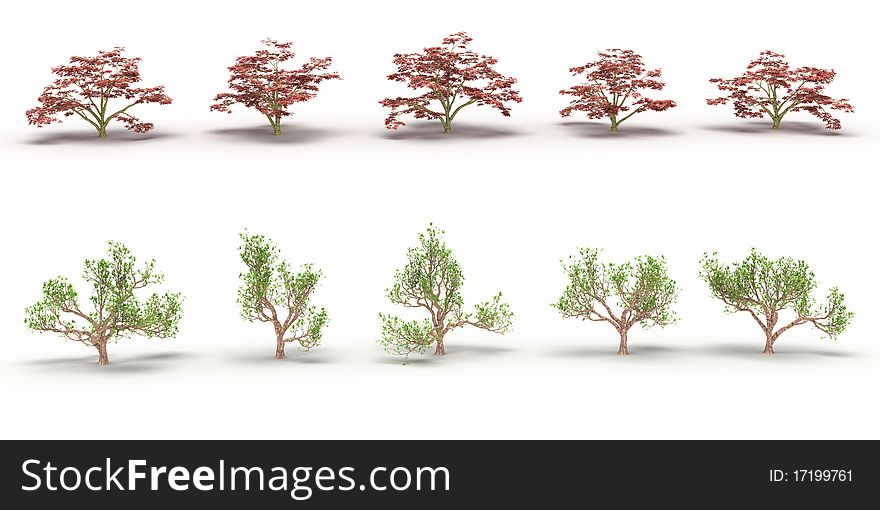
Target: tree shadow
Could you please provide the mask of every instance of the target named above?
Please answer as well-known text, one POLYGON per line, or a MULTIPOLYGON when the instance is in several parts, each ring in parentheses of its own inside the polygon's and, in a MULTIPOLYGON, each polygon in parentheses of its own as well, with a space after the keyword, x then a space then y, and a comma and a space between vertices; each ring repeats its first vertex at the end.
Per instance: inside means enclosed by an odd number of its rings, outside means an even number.
POLYGON ((789 121, 783 120, 779 129, 775 130, 771 129, 771 122, 767 121, 749 120, 736 121, 728 124, 709 125, 701 126, 701 129, 723 133, 754 134, 785 135, 783 134, 822 136, 835 136, 848 137, 856 135, 849 132, 842 132, 842 130, 827 130, 821 122, 789 121))
POLYGON ((97 354, 72 357, 43 359, 26 361, 21 364, 31 367, 38 368, 53 372, 96 373, 145 373, 162 371, 174 367, 182 361, 191 358, 190 354, 171 352, 155 353, 131 356, 119 355, 110 352, 110 365, 96 366, 97 354))
POLYGON ((509 353, 515 350, 507 347, 488 345, 480 345, 466 344, 464 345, 452 344, 446 347, 447 356, 458 354, 467 355, 473 354, 480 355, 495 355, 509 353))
POLYGON ((598 358, 617 358, 667 356, 665 355, 681 353, 681 349, 672 347, 653 345, 645 345, 641 346, 628 342, 629 356, 617 356, 617 343, 609 343, 603 346, 592 345, 548 351, 548 355, 552 357, 571 359, 598 358))
POLYGON ((590 138, 624 139, 629 138, 648 138, 678 135, 679 131, 663 128, 658 128, 624 124, 615 132, 610 131, 610 124, 608 123, 593 121, 568 121, 557 123, 562 127, 569 130, 576 136, 590 138))
POLYGON ((490 356, 510 353, 515 350, 507 347, 467 344, 461 345, 459 344, 448 344, 446 347, 446 353, 443 357, 433 354, 433 347, 424 353, 415 353, 411 354, 407 357, 385 354, 379 359, 379 363, 395 365, 406 365, 425 366, 441 364, 447 362, 454 362, 478 359, 490 356))
POLYGON ((436 365, 442 362, 443 357, 434 355, 432 351, 424 354, 412 354, 407 357, 397 355, 383 354, 376 359, 378 363, 386 365, 409 366, 429 366, 436 365))
POLYGON ((449 141, 458 140, 475 140, 498 139, 522 136, 522 132, 510 129, 484 125, 463 124, 453 126, 453 133, 446 134, 439 122, 413 122, 394 130, 386 130, 380 137, 390 140, 408 140, 431 141, 445 140, 449 141))
POLYGON ((794 346, 790 347, 783 346, 779 347, 775 347, 775 354, 771 355, 766 355, 762 353, 763 345, 760 341, 751 345, 739 344, 725 344, 703 348, 697 351, 708 354, 729 357, 734 357, 748 359, 800 359, 813 357, 820 358, 854 358, 859 356, 851 352, 843 351, 832 351, 814 348, 794 346))
POLYGON ((97 146, 149 141, 175 138, 181 136, 173 133, 161 132, 135 133, 127 130, 109 131, 107 138, 100 138, 95 131, 83 130, 74 131, 63 131, 41 134, 23 141, 24 144, 41 146, 50 145, 92 145, 97 146))
POLYGON ((313 351, 309 352, 292 349, 287 349, 286 352, 287 357, 283 360, 278 360, 274 359, 274 349, 256 349, 245 352, 235 353, 226 357, 227 361, 237 364, 248 365, 282 366, 286 364, 293 364, 316 365, 332 363, 332 360, 326 355, 319 351, 313 351))
POLYGON ((264 125, 242 128, 230 128, 210 130, 209 134, 220 136, 232 141, 245 143, 284 144, 305 144, 318 142, 333 137, 335 133, 329 130, 309 127, 298 124, 282 125, 282 134, 275 136, 272 129, 268 124, 264 125))

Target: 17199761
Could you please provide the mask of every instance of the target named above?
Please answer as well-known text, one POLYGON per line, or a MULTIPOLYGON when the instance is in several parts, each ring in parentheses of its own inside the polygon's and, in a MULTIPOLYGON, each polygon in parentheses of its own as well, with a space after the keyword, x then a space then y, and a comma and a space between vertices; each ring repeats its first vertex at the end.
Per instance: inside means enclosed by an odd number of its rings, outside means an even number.
POLYGON ((789 471, 778 469, 771 469, 769 473, 770 482, 849 482, 853 481, 853 473, 852 469, 797 469, 789 471))

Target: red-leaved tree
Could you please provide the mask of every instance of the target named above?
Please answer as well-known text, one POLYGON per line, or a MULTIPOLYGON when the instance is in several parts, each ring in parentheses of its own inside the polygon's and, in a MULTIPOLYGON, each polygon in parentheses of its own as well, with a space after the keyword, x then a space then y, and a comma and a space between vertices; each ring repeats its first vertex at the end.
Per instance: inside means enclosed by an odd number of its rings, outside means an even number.
POLYGON ((559 112, 564 117, 568 117, 574 112, 584 112, 591 119, 609 118, 610 122, 610 130, 615 133, 620 125, 635 114, 645 111, 664 111, 677 105, 673 100, 656 100, 644 96, 644 90, 662 90, 665 84, 659 80, 661 73, 661 69, 645 70, 641 56, 631 50, 610 49, 598 53, 600 60, 569 69, 574 76, 583 75, 584 82, 565 90, 561 90, 559 94, 573 96, 571 103, 559 112))
POLYGON ((742 75, 731 79, 714 78, 709 81, 715 85, 726 95, 713 99, 707 99, 708 105, 724 105, 732 101, 735 115, 742 118, 756 118, 769 117, 772 122, 771 129, 778 129, 783 118, 787 113, 801 111, 810 113, 823 121, 827 129, 834 130, 840 129, 841 125, 840 121, 831 115, 828 110, 853 111, 853 106, 845 99, 834 99, 824 93, 825 86, 833 81, 836 75, 835 70, 810 67, 791 68, 783 55, 768 50, 760 53, 759 57, 751 62, 742 75))
POLYGON ((139 67, 140 57, 123 57, 124 48, 117 47, 109 51, 101 51, 94 57, 70 57, 70 64, 55 67, 51 70, 58 78, 44 89, 38 100, 40 105, 27 111, 28 122, 39 127, 63 120, 59 117, 78 116, 93 126, 102 138, 107 137, 107 126, 113 119, 123 123, 126 128, 137 133, 146 133, 155 127, 152 123, 142 122, 128 111, 136 105, 150 103, 166 105, 173 101, 164 92, 164 86, 140 87, 133 86, 141 81, 139 67))
POLYGON ((380 105, 392 109, 384 122, 387 129, 396 129, 406 124, 399 118, 404 115, 411 115, 418 119, 434 119, 440 122, 445 133, 452 133, 452 122, 463 108, 473 104, 489 106, 497 109, 506 117, 510 116, 509 102, 522 102, 519 93, 512 88, 517 79, 502 75, 492 68, 498 61, 493 57, 478 54, 466 48, 472 40, 464 31, 445 37, 441 46, 425 48, 419 53, 394 54, 393 62, 397 67, 397 72, 388 76, 388 80, 405 83, 408 88, 416 90, 426 89, 423 94, 413 97, 386 98, 380 101, 380 105))
POLYGON ((213 99, 219 102, 211 106, 211 110, 230 113, 232 105, 239 103, 247 107, 255 109, 267 118, 273 130, 274 135, 282 135, 281 124, 282 118, 292 115, 290 109, 294 104, 310 100, 317 95, 319 84, 327 80, 341 78, 336 72, 325 72, 332 64, 332 58, 311 58, 298 69, 283 69, 281 65, 295 57, 295 53, 291 50, 292 42, 282 43, 270 38, 260 41, 267 47, 251 55, 238 57, 234 65, 228 68, 231 74, 228 82, 231 92, 220 93, 213 99))

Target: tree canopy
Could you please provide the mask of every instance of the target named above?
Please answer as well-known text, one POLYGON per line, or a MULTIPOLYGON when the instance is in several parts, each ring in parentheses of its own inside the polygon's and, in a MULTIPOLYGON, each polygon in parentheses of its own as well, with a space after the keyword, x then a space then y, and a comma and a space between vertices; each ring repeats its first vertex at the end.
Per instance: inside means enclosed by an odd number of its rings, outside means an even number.
POLYGON ((813 296, 817 283, 814 274, 805 261, 786 257, 770 259, 753 248, 745 259, 728 265, 720 262, 716 253, 704 255, 701 264, 701 277, 708 285, 713 296, 723 302, 728 312, 745 312, 753 318, 765 333, 765 354, 774 354, 774 343, 783 333, 796 326, 810 324, 830 338, 837 338, 851 322, 853 315, 844 305, 844 294, 835 286, 829 290, 823 303, 819 303, 813 296), (786 320, 781 319, 783 311, 788 311, 791 316, 786 320))
POLYGON ((560 262, 569 281, 561 297, 552 305, 565 317, 611 324, 620 335, 619 355, 628 355, 628 332, 636 323, 647 329, 652 326, 667 326, 677 319, 671 308, 678 295, 677 283, 669 277, 664 257, 643 256, 637 257, 633 261, 620 264, 599 261, 601 250, 592 248, 581 248, 578 254, 560 262))
POLYGON ((706 101, 710 105, 724 105, 732 102, 735 115, 741 118, 757 118, 768 117, 772 120, 771 129, 779 129, 783 118, 789 113, 801 111, 811 114, 823 121, 827 129, 836 130, 842 128, 839 119, 833 117, 829 110, 852 112, 855 108, 845 99, 834 99, 825 93, 825 86, 831 83, 837 74, 834 70, 811 67, 792 68, 785 59, 785 55, 768 50, 760 53, 758 58, 750 62, 743 74, 732 79, 714 78, 710 80, 724 95, 706 101))
POLYGON ((107 126, 114 120, 122 123, 127 129, 139 133, 145 133, 153 129, 154 125, 134 117, 130 110, 137 105, 151 103, 166 105, 173 101, 165 93, 164 86, 144 87, 134 86, 141 81, 139 67, 140 58, 123 56, 124 48, 118 46, 112 50, 99 52, 98 56, 88 57, 72 56, 69 65, 52 67, 52 71, 58 78, 44 89, 38 100, 40 105, 25 112, 29 123, 38 127, 61 121, 61 117, 77 116, 94 127, 101 138, 107 137, 107 126))
POLYGON ((166 338, 176 336, 182 315, 182 296, 178 293, 167 292, 163 294, 154 293, 145 300, 138 299, 138 291, 152 285, 162 283, 165 277, 155 269, 155 261, 151 260, 138 267, 135 258, 124 244, 109 241, 107 252, 108 258, 84 261, 82 278, 92 286, 88 300, 91 304, 91 309, 82 308, 77 290, 70 281, 62 276, 48 280, 42 286, 42 299, 26 309, 25 323, 28 328, 41 332, 57 333, 68 339, 96 348, 99 352, 98 364, 104 365, 110 362, 106 350, 107 341, 139 335, 151 338, 166 338))
POLYGON ((273 39, 266 39, 261 42, 266 48, 257 51, 252 55, 238 57, 233 66, 229 67, 230 75, 228 82, 230 92, 219 93, 214 99, 217 103, 211 106, 212 111, 231 113, 233 105, 238 104, 254 109, 266 117, 272 128, 274 135, 282 135, 281 124, 283 118, 292 115, 291 108, 298 103, 308 101, 316 97, 321 83, 328 80, 341 79, 337 72, 324 72, 333 64, 330 57, 318 58, 312 57, 299 68, 285 69, 285 63, 295 58, 291 42, 279 42, 273 39))
POLYGON ((503 116, 510 117, 509 103, 523 101, 518 92, 513 89, 516 79, 502 75, 493 68, 498 61, 493 57, 477 54, 467 48, 472 40, 464 31, 445 37, 441 45, 425 48, 421 53, 396 53, 393 60, 398 71, 388 76, 388 80, 404 83, 410 89, 425 90, 422 94, 412 97, 387 98, 380 101, 381 105, 391 109, 385 121, 386 129, 397 129, 406 124, 399 118, 405 115, 411 115, 418 119, 439 120, 445 133, 452 133, 452 122, 464 108, 471 105, 486 106, 499 110, 503 116))
POLYGON ((583 83, 560 91, 562 95, 573 96, 571 103, 560 111, 561 117, 568 117, 575 112, 583 112, 591 119, 609 118, 610 122, 610 130, 615 133, 622 123, 636 114, 646 111, 664 111, 677 105, 674 101, 653 99, 646 96, 645 91, 662 90, 666 85, 658 79, 662 76, 660 69, 646 70, 640 55, 631 50, 611 49, 599 53, 599 60, 569 69, 574 76, 583 75, 583 83))
POLYGON ((330 321, 325 308, 314 307, 310 302, 323 273, 309 264, 304 264, 299 271, 294 271, 290 263, 280 258, 280 252, 275 243, 261 234, 240 233, 242 243, 238 250, 247 271, 241 273, 237 300, 243 320, 271 323, 273 327, 276 339, 275 359, 286 359, 285 343, 296 342, 306 350, 316 347, 321 343, 324 329, 330 321))
POLYGON ((385 293, 392 303, 409 308, 424 309, 429 315, 428 319, 407 321, 394 316, 380 314, 382 329, 380 343, 388 353, 408 356, 411 352, 423 352, 436 343, 435 354, 441 355, 445 354, 444 336, 453 329, 468 326, 503 334, 511 330, 513 316, 508 304, 502 301, 502 296, 500 292, 490 299, 477 304, 473 312, 465 312, 461 289, 465 281, 459 264, 443 239, 444 232, 430 224, 426 233, 419 234, 419 244, 407 250, 407 264, 395 272, 394 284, 385 293))

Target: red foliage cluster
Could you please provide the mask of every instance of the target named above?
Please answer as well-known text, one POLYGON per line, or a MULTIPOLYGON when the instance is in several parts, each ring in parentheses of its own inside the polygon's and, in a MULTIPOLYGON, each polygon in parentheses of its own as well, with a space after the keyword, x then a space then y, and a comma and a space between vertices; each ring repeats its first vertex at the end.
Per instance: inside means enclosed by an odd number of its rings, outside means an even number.
POLYGON ((320 72, 327 70, 332 62, 332 58, 311 58, 298 69, 282 69, 283 63, 294 58, 296 54, 291 50, 292 42, 281 43, 271 38, 260 41, 268 48, 259 50, 253 55, 238 57, 234 65, 228 68, 231 74, 228 82, 231 92, 218 94, 214 99, 217 103, 211 106, 211 110, 230 113, 232 105, 238 103, 250 108, 254 108, 268 119, 273 128, 274 134, 281 135, 281 119, 292 114, 289 110, 292 105, 309 100, 317 96, 319 84, 326 80, 341 78, 336 72, 320 72))
POLYGON ((726 95, 713 99, 707 99, 708 105, 723 105, 732 101, 736 117, 745 118, 761 118, 767 115, 772 121, 772 129, 778 129, 783 117, 790 112, 805 111, 819 118, 824 122, 827 129, 835 130, 841 127, 840 121, 832 116, 826 109, 853 112, 853 106, 845 99, 834 99, 824 93, 825 86, 833 81, 836 75, 834 70, 811 67, 790 68, 783 54, 767 51, 761 52, 760 56, 748 65, 745 73, 732 79, 714 78, 709 81, 715 85, 726 95))
POLYGON ((425 48, 419 53, 394 54, 393 62, 397 67, 397 72, 388 76, 389 80, 404 83, 412 90, 427 89, 423 94, 413 97, 384 98, 379 104, 392 110, 384 121, 387 129, 396 129, 406 124, 399 118, 404 115, 412 115, 418 119, 438 119, 447 133, 452 131, 452 121, 463 108, 472 104, 488 106, 498 109, 505 118, 510 116, 509 102, 521 102, 522 98, 512 87, 517 81, 513 78, 504 76, 493 69, 498 60, 493 57, 478 54, 466 48, 472 40, 464 31, 445 37, 441 45, 425 48))
MULTIPOLYGON (((387 78, 420 92, 413 97, 385 98, 379 103, 390 110, 385 120, 385 128, 393 130, 405 125, 402 116, 440 121, 445 133, 452 133, 452 122, 465 107, 476 104, 496 109, 505 117, 510 117, 510 103, 523 102, 515 89, 516 79, 502 75, 494 69, 498 59, 470 51, 467 46, 473 41, 464 31, 444 37, 441 45, 425 48, 419 53, 396 53, 392 61, 398 70, 387 78)), ((135 105, 148 103, 171 104, 163 86, 140 87, 139 57, 123 57, 123 48, 117 47, 93 57, 70 57, 70 64, 51 68, 57 79, 44 89, 38 100, 40 105, 25 112, 29 123, 40 127, 76 115, 93 126, 101 137, 107 137, 107 125, 115 119, 133 132, 144 133, 153 129, 153 124, 141 121, 129 112, 135 105), (110 107, 116 99, 122 104, 110 107)), ((835 70, 812 67, 791 68, 782 54, 764 50, 747 67, 743 74, 732 79, 714 78, 710 80, 724 95, 707 101, 709 105, 733 104, 734 114, 742 118, 771 118, 773 129, 778 129, 784 116, 790 112, 806 111, 823 121, 827 129, 836 130, 842 126, 829 110, 853 112, 855 108, 845 99, 834 99, 825 93, 825 88, 836 76, 835 70)), ((216 95, 211 110, 230 113, 235 103, 254 109, 267 118, 275 135, 280 135, 282 118, 292 115, 292 105, 315 98, 323 81, 341 78, 338 73, 329 71, 332 58, 311 58, 297 69, 283 69, 284 63, 295 58, 291 43, 265 39, 263 48, 251 55, 238 57, 230 68, 229 91, 216 95)), ((664 90, 660 69, 646 70, 640 55, 631 50, 609 49, 598 53, 599 60, 569 69, 573 75, 582 78, 584 82, 559 92, 573 99, 560 113, 564 118, 581 111, 592 119, 608 118, 612 132, 635 114, 646 111, 664 111, 677 106, 673 100, 646 98, 646 91, 664 90)))
POLYGON ((124 124, 127 129, 140 133, 149 132, 154 124, 141 121, 129 113, 129 109, 138 104, 151 103, 166 105, 171 103, 171 98, 164 94, 164 85, 145 88, 132 86, 141 80, 138 65, 141 59, 136 57, 131 58, 122 56, 124 48, 117 47, 109 51, 101 51, 94 57, 70 57, 70 65, 53 67, 52 71, 58 78, 44 89, 38 100, 40 105, 25 112, 29 123, 39 127, 55 122, 61 122, 59 115, 65 117, 76 115, 95 127, 100 137, 107 137, 107 125, 114 119, 124 124), (114 99, 124 99, 126 104, 118 109, 110 108, 110 101, 114 99))
POLYGON ((570 104, 559 112, 564 118, 576 111, 585 112, 590 119, 608 118, 611 122, 611 131, 616 131, 621 123, 637 113, 648 110, 663 111, 676 106, 673 100, 655 100, 644 96, 642 90, 662 90, 666 84, 659 81, 661 70, 657 69, 645 71, 641 56, 631 50, 611 49, 598 53, 600 60, 569 69, 574 76, 584 74, 584 83, 561 91, 560 94, 574 96, 570 104))

